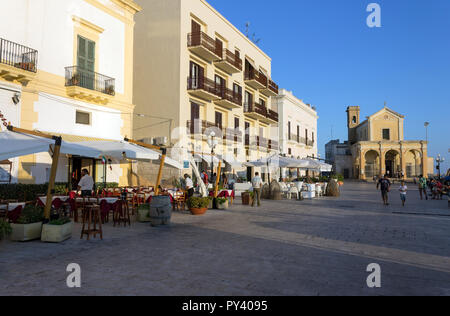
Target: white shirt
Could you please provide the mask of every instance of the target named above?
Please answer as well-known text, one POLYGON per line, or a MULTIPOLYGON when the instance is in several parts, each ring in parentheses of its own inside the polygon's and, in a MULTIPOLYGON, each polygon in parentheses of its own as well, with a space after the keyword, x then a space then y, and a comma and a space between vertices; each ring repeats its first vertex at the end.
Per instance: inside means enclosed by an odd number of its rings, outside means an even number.
POLYGON ((192 179, 189 177, 185 179, 186 183, 186 189, 188 189, 188 190, 194 187, 192 179))
POLYGON ((93 189, 94 183, 92 176, 86 175, 82 177, 78 185, 81 187, 81 191, 90 191, 93 189))
POLYGON ((255 176, 252 180, 252 184, 253 188, 259 188, 257 189, 261 188, 262 183, 262 179, 258 176, 255 176))
POLYGON ((407 193, 407 189, 408 189, 406 185, 402 186, 401 185, 399 189, 400 193, 401 194, 406 195, 407 193))

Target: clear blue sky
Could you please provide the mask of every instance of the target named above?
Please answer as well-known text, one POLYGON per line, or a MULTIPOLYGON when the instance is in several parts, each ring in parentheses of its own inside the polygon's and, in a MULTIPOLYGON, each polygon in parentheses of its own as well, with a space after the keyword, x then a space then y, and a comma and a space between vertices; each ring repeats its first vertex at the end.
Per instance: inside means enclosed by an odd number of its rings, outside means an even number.
POLYGON ((262 39, 259 45, 272 59, 272 77, 281 87, 293 91, 297 97, 317 106, 319 114, 319 152, 324 156, 324 146, 331 138, 332 127, 334 139, 347 140, 345 109, 349 105, 360 105, 362 119, 380 110, 386 100, 389 107, 405 116, 405 140, 425 140, 424 122, 429 120, 429 156, 435 156, 439 153, 446 158, 445 168, 449 168, 450 128, 450 0, 341 0, 283 0, 279 1, 259 0, 209 0, 207 1, 240 30, 244 31, 246 22, 251 21, 250 31, 262 39), (371 28, 366 26, 367 4, 375 2, 381 5, 382 28, 371 28))

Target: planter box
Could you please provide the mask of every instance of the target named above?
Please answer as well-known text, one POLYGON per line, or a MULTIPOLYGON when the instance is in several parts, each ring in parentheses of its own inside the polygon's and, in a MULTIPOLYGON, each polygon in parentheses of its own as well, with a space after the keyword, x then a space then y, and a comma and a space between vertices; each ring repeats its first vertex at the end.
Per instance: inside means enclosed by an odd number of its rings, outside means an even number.
POLYGON ((150 208, 146 209, 140 208, 142 209, 138 209, 137 216, 137 221, 143 223, 151 222, 150 213, 150 208))
POLYGON ((39 223, 25 224, 11 224, 12 229, 12 233, 10 239, 13 241, 29 241, 39 239, 41 238, 41 235, 43 223, 41 222, 37 222, 39 223))
POLYGON ((64 225, 54 225, 44 224, 42 228, 42 230, 41 241, 46 242, 55 243, 59 243, 64 241, 72 237, 72 233, 73 223, 71 222, 64 225))
POLYGON ((207 211, 208 209, 207 208, 199 209, 195 208, 192 208, 188 210, 190 211, 192 215, 204 215, 207 211))
POLYGON ((242 193, 242 204, 245 205, 252 205, 253 201, 253 199, 251 195, 249 194, 251 193, 246 192, 244 193, 242 193))
POLYGON ((227 210, 229 207, 229 201, 227 200, 226 202, 222 204, 218 203, 217 202, 218 209, 223 210, 227 210))

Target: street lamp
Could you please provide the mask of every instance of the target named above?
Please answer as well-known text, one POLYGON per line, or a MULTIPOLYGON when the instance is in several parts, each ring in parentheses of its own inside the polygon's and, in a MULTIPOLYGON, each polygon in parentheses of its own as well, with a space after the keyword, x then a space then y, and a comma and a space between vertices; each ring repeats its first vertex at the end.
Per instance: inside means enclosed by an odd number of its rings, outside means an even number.
POLYGON ((439 153, 436 159, 438 173, 439 181, 441 178, 441 174, 440 167, 441 163, 444 163, 445 161, 445 160, 442 156, 442 159, 440 154, 439 153))
POLYGON ((215 138, 216 135, 214 131, 210 133, 210 138, 208 138, 208 144, 211 148, 211 179, 213 178, 214 170, 214 152, 215 148, 218 144, 218 142, 215 138))
POLYGON ((424 124, 426 131, 426 142, 428 142, 428 126, 431 124, 429 122, 425 122, 424 124))

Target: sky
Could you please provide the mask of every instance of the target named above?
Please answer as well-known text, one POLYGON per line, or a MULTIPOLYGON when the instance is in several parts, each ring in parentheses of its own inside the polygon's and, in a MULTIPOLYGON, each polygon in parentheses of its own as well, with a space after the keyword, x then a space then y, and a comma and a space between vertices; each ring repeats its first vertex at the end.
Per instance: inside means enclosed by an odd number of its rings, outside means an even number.
POLYGON ((424 122, 428 122, 429 157, 436 157, 439 153, 446 161, 442 169, 450 169, 450 47, 450 0, 286 0, 275 1, 263 0, 206 0, 240 30, 244 32, 246 22, 250 22, 250 33, 261 39, 258 46, 272 58, 272 77, 280 87, 291 91, 300 99, 317 106, 319 115, 318 128, 319 153, 324 157, 325 145, 331 139, 347 140, 346 109, 349 105, 361 107, 361 121, 380 110, 386 101, 388 107, 405 116, 405 140, 426 140, 424 122), (366 21, 370 13, 365 10, 372 1, 381 6, 381 28, 369 28, 366 21))

